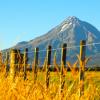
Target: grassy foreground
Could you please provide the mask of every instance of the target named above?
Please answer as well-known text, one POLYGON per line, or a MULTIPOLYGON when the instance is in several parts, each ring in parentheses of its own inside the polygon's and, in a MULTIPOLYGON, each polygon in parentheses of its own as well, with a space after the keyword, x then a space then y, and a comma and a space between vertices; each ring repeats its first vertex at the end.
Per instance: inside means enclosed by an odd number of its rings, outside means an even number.
POLYGON ((46 89, 45 84, 45 72, 38 72, 38 78, 36 82, 36 84, 34 84, 33 79, 33 73, 27 73, 27 80, 24 81, 22 75, 21 77, 21 73, 18 77, 17 75, 14 81, 11 81, 9 76, 7 77, 5 77, 5 73, 3 72, 1 72, 0 75, 0 100, 80 100, 100 100, 100 72, 86 72, 85 75, 84 85, 85 91, 84 89, 84 94, 80 99, 79 96, 79 89, 81 84, 79 84, 79 75, 75 73, 73 76, 73 73, 69 72, 66 73, 66 76, 64 89, 62 94, 60 94, 60 73, 55 72, 51 72, 50 75, 50 84, 48 89, 46 89))

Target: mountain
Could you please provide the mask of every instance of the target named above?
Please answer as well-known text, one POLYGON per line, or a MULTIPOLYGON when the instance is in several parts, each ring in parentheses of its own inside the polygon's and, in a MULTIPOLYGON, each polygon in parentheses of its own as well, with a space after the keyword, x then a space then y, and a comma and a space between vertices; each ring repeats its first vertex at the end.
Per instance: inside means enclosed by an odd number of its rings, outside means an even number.
POLYGON ((37 38, 32 40, 28 42, 24 42, 26 41, 17 44, 15 47, 18 48, 24 47, 24 48, 28 46, 29 47, 31 48, 31 46, 33 50, 34 47, 40 47, 40 49, 44 49, 45 48, 49 45, 51 45, 55 48, 61 47, 60 46, 60 44, 65 43, 63 42, 68 43, 68 46, 73 45, 78 45, 80 41, 81 40, 85 40, 88 42, 86 43, 91 43, 100 41, 100 33, 95 27, 88 23, 80 20, 77 18, 73 16, 71 17, 69 17, 65 20, 59 25, 54 28, 45 34, 45 35, 38 37, 37 38))
MULTIPOLYGON (((14 48, 21 49, 28 48, 30 53, 31 52, 33 51, 35 47, 39 47, 40 53, 40 57, 41 57, 43 61, 44 59, 42 58, 45 58, 46 52, 42 52, 43 49, 45 51, 49 44, 50 45, 51 45, 53 50, 54 49, 61 48, 61 46, 63 43, 67 43, 68 49, 69 47, 67 54, 68 55, 72 55, 76 53, 76 54, 79 53, 79 47, 74 47, 78 45, 79 45, 81 40, 87 40, 85 41, 89 44, 90 43, 100 42, 100 31, 99 31, 92 25, 87 22, 83 21, 82 21, 78 18, 74 16, 71 16, 66 19, 60 24, 55 27, 48 32, 42 36, 36 38, 30 41, 26 42, 21 42, 14 46, 14 48)), ((87 47, 87 55, 95 54, 95 53, 99 52, 100 48, 100 46, 94 45, 92 45, 87 47)), ((58 52, 57 57, 59 63, 60 55, 61 55, 59 50, 58 49, 57 54, 58 52)), ((30 57, 30 58, 34 56, 34 53, 29 55, 30 57)), ((53 53, 54 55, 54 52, 53 53)))

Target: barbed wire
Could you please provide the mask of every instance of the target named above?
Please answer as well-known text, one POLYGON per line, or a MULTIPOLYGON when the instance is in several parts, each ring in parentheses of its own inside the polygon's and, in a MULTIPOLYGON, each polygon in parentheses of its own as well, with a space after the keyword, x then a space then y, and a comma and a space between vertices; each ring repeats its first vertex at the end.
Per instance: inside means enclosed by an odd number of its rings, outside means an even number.
MULTIPOLYGON (((63 49, 68 49, 75 48, 79 48, 80 46, 81 45, 77 45, 73 46, 68 46, 65 48, 63 48, 63 49)), ((87 46, 96 45, 100 45, 100 42, 96 42, 98 43, 91 43, 84 45, 81 46, 87 46)), ((61 50, 62 48, 58 48, 54 49, 51 49, 51 51, 54 51, 61 50)), ((48 49, 46 49, 37 51, 38 52, 48 51, 46 50, 48 49)), ((31 53, 36 52, 34 50, 30 52, 27 53, 31 53)))
MULTIPOLYGON (((72 46, 67 46, 66 48, 62 48, 65 49, 78 48, 81 47, 79 46, 81 45, 76 45, 72 46)), ((84 45, 81 46, 88 46, 96 45, 100 45, 100 42, 95 42, 97 43, 91 43, 84 45)), ((26 52, 28 54, 35 53, 36 52, 33 48, 33 50, 26 52)), ((55 51, 63 49, 60 47, 61 48, 51 49, 51 51, 55 51)), ((41 52, 47 51, 47 49, 42 50, 36 51, 40 53, 41 52)), ((10 50, 6 52, 1 53, 3 54, 2 55, 5 53, 6 54, 7 52, 9 56, 10 54, 10 50)), ((13 54, 17 54, 19 53, 15 53, 13 54)), ((19 48, 19 47, 18 46, 18 48, 19 48)), ((22 48, 22 47, 21 46, 21 48, 22 48)), ((14 48, 13 47, 13 49, 14 49, 14 48)), ((20 50, 21 50, 21 49, 20 48, 20 50)), ((24 52, 24 51, 23 50, 23 52, 24 52)))

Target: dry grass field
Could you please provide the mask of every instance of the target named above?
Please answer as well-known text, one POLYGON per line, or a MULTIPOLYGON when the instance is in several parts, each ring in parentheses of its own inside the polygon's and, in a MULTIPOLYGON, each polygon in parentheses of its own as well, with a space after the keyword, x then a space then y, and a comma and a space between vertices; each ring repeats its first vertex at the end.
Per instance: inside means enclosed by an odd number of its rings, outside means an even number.
POLYGON ((36 62, 33 62, 32 67, 32 71, 26 69, 29 65, 26 61, 26 54, 25 52, 24 59, 24 63, 20 64, 20 62, 16 63, 16 59, 15 54, 13 51, 11 55, 10 68, 8 72, 7 70, 7 66, 6 62, 4 63, 2 63, 2 59, 1 57, 0 70, 0 100, 100 100, 100 72, 98 71, 85 71, 85 65, 88 62, 89 58, 87 58, 83 60, 81 60, 81 56, 77 56, 78 58, 74 64, 72 64, 69 62, 64 62, 69 66, 67 67, 65 67, 63 61, 61 61, 61 66, 58 66, 55 59, 54 60, 54 68, 52 65, 51 69, 53 67, 55 71, 50 71, 50 67, 48 63, 47 58, 46 59, 42 68, 40 69, 36 62), (77 68, 78 64, 80 66, 79 71, 77 68), (70 70, 71 71, 68 71, 68 67, 70 70), (16 68, 18 67, 19 69, 16 68))
POLYGON ((38 72, 37 76, 37 80, 35 84, 34 83, 33 78, 33 74, 32 72, 30 73, 27 72, 27 79, 25 80, 23 80, 22 74, 21 72, 18 76, 17 75, 13 81, 12 81, 9 76, 7 78, 5 75, 5 71, 1 72, 0 73, 0 100, 80 100, 100 100, 100 72, 90 71, 92 72, 85 72, 84 89, 84 95, 79 98, 79 89, 81 85, 80 83, 79 85, 79 73, 67 72, 66 70, 65 82, 64 89, 62 93, 60 93, 60 73, 58 72, 50 72, 50 84, 48 89, 46 88, 45 84, 45 72, 38 72))

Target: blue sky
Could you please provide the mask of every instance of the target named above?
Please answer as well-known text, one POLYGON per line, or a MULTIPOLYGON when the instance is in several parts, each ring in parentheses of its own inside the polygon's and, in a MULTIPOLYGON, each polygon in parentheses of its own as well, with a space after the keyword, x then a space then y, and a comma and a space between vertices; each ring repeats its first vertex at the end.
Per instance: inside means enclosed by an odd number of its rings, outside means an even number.
POLYGON ((35 38, 36 37, 46 33, 47 32, 52 28, 57 25, 69 16, 75 16, 81 19, 90 23, 100 30, 100 0, 0 0, 0 49, 3 49, 8 48, 14 45, 18 42, 23 41, 27 41, 35 38))

